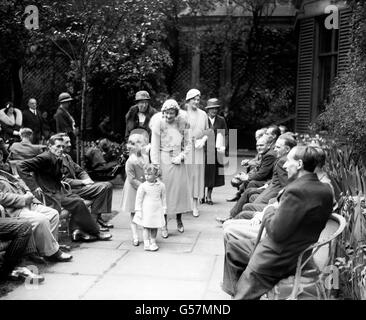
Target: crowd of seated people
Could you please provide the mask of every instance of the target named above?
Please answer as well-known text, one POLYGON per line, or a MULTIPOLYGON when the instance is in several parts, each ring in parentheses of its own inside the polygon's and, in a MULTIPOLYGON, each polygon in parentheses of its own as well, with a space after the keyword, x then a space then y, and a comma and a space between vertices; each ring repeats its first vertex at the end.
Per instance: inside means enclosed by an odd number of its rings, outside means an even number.
MULTIPOLYGON (((253 167, 249 169, 254 171, 263 170, 263 157, 272 150, 275 156, 267 180, 251 181, 245 184, 248 174, 241 174, 240 187, 242 192, 238 192, 237 201, 226 217, 215 218, 222 224, 224 233, 225 257, 222 289, 235 299, 258 299, 274 287, 278 281, 293 274, 296 267, 298 255, 308 246, 316 242, 330 215, 336 205, 333 187, 323 168, 327 156, 320 146, 299 144, 294 134, 290 132, 281 131, 279 136, 279 128, 271 125, 262 136, 257 139, 257 147, 258 155, 253 162, 253 167), (258 234, 264 226, 260 239, 258 234), (273 136, 272 141, 265 136, 273 136)), ((256 133, 261 134, 261 130, 256 133)))
MULTIPOLYGON (((84 170, 74 162, 67 153, 70 149, 70 138, 65 134, 57 134, 50 137, 47 146, 32 144, 33 132, 30 128, 20 128, 19 133, 20 141, 4 145, 7 158, 1 159, 0 178, 0 281, 11 278, 42 282, 45 278, 22 266, 22 259, 28 259, 37 263, 56 262, 67 262, 72 260, 72 255, 68 253, 70 246, 58 244, 58 232, 61 210, 68 209, 70 217, 68 224, 71 241, 80 242, 111 240, 112 236, 108 230, 114 226, 102 219, 102 213, 111 213, 112 195, 112 185, 108 182, 94 182, 84 170), (9 166, 9 161, 15 161, 15 166, 9 166), (90 202, 88 206, 86 199, 90 202)), ((4 152, 0 150, 2 158, 4 152)))

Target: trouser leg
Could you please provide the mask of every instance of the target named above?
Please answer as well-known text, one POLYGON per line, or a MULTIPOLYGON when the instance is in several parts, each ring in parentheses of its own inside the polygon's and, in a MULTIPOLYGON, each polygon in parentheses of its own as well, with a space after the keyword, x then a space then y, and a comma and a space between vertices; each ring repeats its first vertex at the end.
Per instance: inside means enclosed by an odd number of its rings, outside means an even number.
POLYGON ((7 241, 11 240, 10 245, 6 249, 4 257, 4 261, 2 266, 0 270, 0 276, 7 276, 14 268, 20 261, 22 257, 26 250, 29 241, 32 236, 32 226, 28 221, 21 219, 5 218, 0 220, 0 240, 7 241))
POLYGON ((88 233, 92 235, 95 235, 99 234, 99 227, 96 222, 92 219, 91 215, 82 198, 77 195, 71 194, 66 194, 61 199, 61 206, 70 212, 71 216, 70 223, 70 230, 72 233, 75 229, 79 228, 83 231, 88 233))
POLYGON ((230 210, 230 217, 233 218, 240 212, 241 212, 244 205, 249 202, 249 199, 250 195, 258 188, 247 188, 241 196, 239 200, 235 203, 234 207, 230 210))
POLYGON ((280 279, 276 277, 269 275, 259 274, 255 272, 248 267, 247 267, 240 277, 238 281, 236 286, 236 290, 234 298, 236 300, 256 300, 260 298, 264 294, 271 290, 280 279))
POLYGON ((51 208, 44 207, 39 209, 44 212, 48 212, 48 217, 46 214, 24 208, 19 212, 19 217, 23 218, 30 222, 32 225, 33 234, 36 245, 38 251, 41 256, 50 256, 57 252, 59 248, 58 243, 54 237, 53 233, 51 231, 51 227, 50 220, 58 223, 58 212, 51 208))
POLYGON ((234 296, 236 291, 236 285, 241 275, 245 269, 249 261, 251 253, 254 248, 255 244, 255 240, 244 239, 239 240, 229 234, 224 234, 225 257, 224 264, 223 285, 222 289, 227 293, 232 296, 234 296))
POLYGON ((72 191, 83 199, 92 201, 91 209, 91 213, 95 221, 101 213, 111 212, 112 203, 113 187, 111 183, 107 182, 97 182, 92 185, 86 186, 81 188, 73 189, 72 191))

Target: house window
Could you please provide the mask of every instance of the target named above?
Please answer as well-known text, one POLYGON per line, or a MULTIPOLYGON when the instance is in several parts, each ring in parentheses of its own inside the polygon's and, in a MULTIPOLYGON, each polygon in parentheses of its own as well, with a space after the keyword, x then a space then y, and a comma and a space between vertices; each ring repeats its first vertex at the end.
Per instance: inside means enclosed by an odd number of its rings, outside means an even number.
POLYGON ((318 21, 319 31, 319 46, 318 57, 319 61, 318 96, 318 113, 324 111, 324 104, 329 102, 329 95, 331 86, 334 79, 336 75, 337 70, 338 50, 338 29, 329 29, 325 28, 325 20, 326 16, 321 16, 318 21))

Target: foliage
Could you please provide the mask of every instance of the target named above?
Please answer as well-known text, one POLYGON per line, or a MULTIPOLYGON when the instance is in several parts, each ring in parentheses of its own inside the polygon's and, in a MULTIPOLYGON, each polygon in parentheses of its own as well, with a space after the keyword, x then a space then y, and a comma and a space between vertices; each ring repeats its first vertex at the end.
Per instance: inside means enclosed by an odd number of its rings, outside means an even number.
POLYGON ((344 299, 366 299, 366 207, 365 203, 366 185, 366 168, 352 146, 342 143, 336 139, 332 139, 319 135, 311 135, 307 134, 299 136, 299 140, 306 144, 310 144, 320 145, 327 152, 326 170, 334 188, 335 194, 338 201, 337 212, 343 216, 347 222, 345 230, 337 240, 337 249, 335 263, 340 273, 341 290, 344 299))
POLYGON ((354 146, 355 150, 365 156, 366 152, 366 106, 365 102, 366 98, 366 3, 358 1, 349 1, 349 5, 353 7, 352 32, 351 50, 349 54, 350 64, 346 72, 340 75, 336 80, 331 90, 331 101, 325 107, 325 112, 321 114, 317 122, 318 127, 327 129, 333 136, 345 138, 350 144, 354 146))

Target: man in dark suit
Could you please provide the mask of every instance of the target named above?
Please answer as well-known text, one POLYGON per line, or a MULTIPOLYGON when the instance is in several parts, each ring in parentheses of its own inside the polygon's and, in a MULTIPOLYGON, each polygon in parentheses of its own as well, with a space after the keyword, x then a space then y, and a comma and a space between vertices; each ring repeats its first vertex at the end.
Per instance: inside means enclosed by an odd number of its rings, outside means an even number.
POLYGON ((15 142, 11 145, 9 149, 10 153, 8 159, 9 160, 23 160, 32 158, 37 155, 42 153, 47 147, 44 145, 34 144, 30 141, 32 141, 33 132, 31 128, 21 128, 19 132, 21 138, 21 142, 15 142))
POLYGON ((71 157, 67 153, 71 151, 71 145, 70 138, 65 134, 61 134, 64 142, 64 150, 62 158, 63 160, 63 180, 67 182, 71 187, 72 192, 78 195, 83 199, 92 201, 91 209, 91 213, 94 219, 104 228, 113 228, 113 225, 104 221, 101 216, 102 213, 110 213, 111 211, 112 203, 113 187, 111 183, 107 182, 94 182, 90 177, 86 171, 73 161, 71 157))
POLYGON ((256 146, 258 154, 261 159, 259 164, 257 168, 253 170, 248 173, 241 173, 239 178, 242 182, 239 190, 233 198, 227 199, 227 201, 236 201, 240 199, 242 193, 248 188, 258 188, 264 185, 268 180, 272 179, 273 170, 274 166, 277 156, 275 152, 271 148, 273 141, 273 137, 268 135, 264 135, 257 140, 256 146))
MULTIPOLYGON (((287 185, 288 181, 287 173, 284 167, 283 167, 286 160, 287 155, 294 146, 296 146, 296 141, 291 137, 287 135, 283 135, 278 138, 275 144, 274 150, 276 153, 278 158, 275 163, 274 168, 273 175, 271 180, 266 188, 264 187, 257 188, 258 196, 253 202, 253 204, 261 204, 260 210, 255 211, 261 211, 268 203, 270 199, 276 197, 279 191, 287 185)), ((230 211, 230 218, 235 218, 242 211, 246 204, 250 201, 250 197, 254 192, 253 190, 247 189, 235 205, 230 211)), ((253 212, 251 216, 247 216, 246 218, 252 218, 253 212)))
POLYGON ((236 299, 258 299, 272 288, 280 280, 294 273, 299 254, 310 245, 316 242, 332 211, 333 197, 329 187, 320 182, 314 171, 317 165, 318 157, 316 149, 312 147, 295 147, 289 152, 285 165, 290 183, 279 197, 279 205, 277 209, 267 210, 262 219, 267 234, 256 247, 254 239, 243 239, 239 240, 229 234, 224 237, 225 249, 225 256, 223 290, 236 299))
POLYGON ((101 233, 98 225, 92 218, 90 213, 82 198, 66 189, 62 181, 63 174, 62 171, 62 156, 64 145, 62 137, 56 136, 52 136, 49 140, 49 150, 31 159, 21 161, 17 164, 18 172, 21 177, 26 183, 32 192, 38 199, 42 199, 42 193, 45 196, 46 204, 61 212, 61 207, 71 212, 71 218, 69 226, 71 232, 73 241, 109 240, 112 236, 108 233, 101 233))
POLYGON ((29 109, 25 110, 22 112, 23 116, 23 120, 22 127, 32 129, 33 133, 33 141, 32 139, 33 144, 39 144, 42 138, 42 123, 41 114, 38 112, 37 107, 37 103, 36 99, 32 98, 28 100, 28 105, 29 109))

